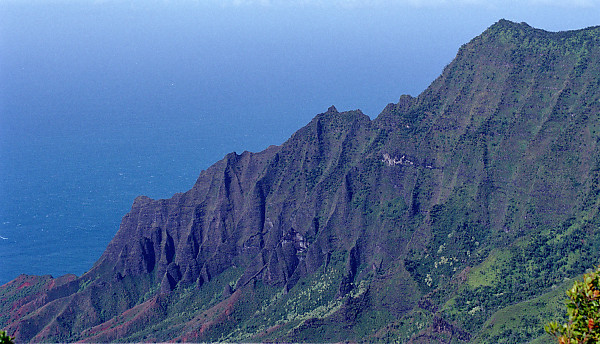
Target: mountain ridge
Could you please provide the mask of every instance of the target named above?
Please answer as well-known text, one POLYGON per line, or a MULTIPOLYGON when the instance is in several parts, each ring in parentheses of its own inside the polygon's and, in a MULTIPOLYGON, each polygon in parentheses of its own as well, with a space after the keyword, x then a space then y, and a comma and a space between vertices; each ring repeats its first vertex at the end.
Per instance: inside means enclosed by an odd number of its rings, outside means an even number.
POLYGON ((81 277, 69 275, 58 278, 22 276, 0 287, 0 323, 21 341, 160 341, 178 339, 188 341, 338 341, 469 342, 489 342, 514 335, 513 342, 525 342, 540 336, 540 327, 493 330, 485 322, 502 309, 536 297, 538 291, 551 292, 551 286, 583 272, 599 259, 600 237, 596 228, 599 206, 600 78, 600 27, 553 33, 502 20, 460 48, 456 57, 421 95, 400 97, 398 104, 388 104, 373 121, 359 110, 340 112, 333 106, 316 116, 281 145, 256 153, 231 153, 201 173, 191 190, 160 201, 138 196, 100 259, 81 277), (487 280, 493 274, 501 281, 487 280))

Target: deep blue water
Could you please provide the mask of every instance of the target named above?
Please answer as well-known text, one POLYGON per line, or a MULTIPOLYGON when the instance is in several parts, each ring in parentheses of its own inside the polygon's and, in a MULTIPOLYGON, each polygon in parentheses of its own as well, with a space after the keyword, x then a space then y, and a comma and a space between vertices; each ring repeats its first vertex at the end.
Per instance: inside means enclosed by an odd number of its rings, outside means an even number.
POLYGON ((164 198, 191 188, 201 170, 222 158, 227 152, 259 151, 271 144, 280 144, 295 131, 333 104, 340 110, 361 109, 373 118, 390 102, 395 102, 403 93, 418 95, 442 70, 460 46, 500 18, 493 13, 466 17, 465 11, 381 9, 377 10, 272 6, 268 7, 202 5, 197 2, 135 2, 8 1, 0 3, 0 285, 21 273, 61 275, 67 273, 81 274, 90 268, 112 238, 136 195, 164 198))

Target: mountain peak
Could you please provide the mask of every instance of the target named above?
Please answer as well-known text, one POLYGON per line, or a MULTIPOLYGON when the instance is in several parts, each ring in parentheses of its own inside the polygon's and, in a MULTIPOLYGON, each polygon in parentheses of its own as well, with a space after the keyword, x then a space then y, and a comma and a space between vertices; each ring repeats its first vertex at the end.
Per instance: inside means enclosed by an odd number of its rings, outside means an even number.
POLYGON ((339 113, 335 106, 333 105, 331 106, 327 109, 327 113, 339 113))
POLYGON ((523 38, 526 36, 531 35, 535 33, 544 33, 544 30, 536 29, 524 22, 519 23, 504 19, 501 19, 487 29, 480 35, 472 41, 476 41, 483 37, 484 43, 491 39, 498 39, 504 42, 516 38, 523 38))
POLYGON ((525 22, 521 22, 519 23, 515 22, 505 19, 501 19, 490 27, 494 28, 492 27, 509 28, 531 28, 531 26, 525 22))

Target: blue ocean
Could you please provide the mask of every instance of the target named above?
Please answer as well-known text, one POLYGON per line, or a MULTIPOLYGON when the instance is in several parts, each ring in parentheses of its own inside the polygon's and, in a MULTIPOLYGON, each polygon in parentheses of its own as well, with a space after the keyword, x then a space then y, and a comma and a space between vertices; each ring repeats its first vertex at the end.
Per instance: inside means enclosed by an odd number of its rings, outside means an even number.
MULTIPOLYGON (((401 94, 418 95, 454 56, 458 47, 491 23, 486 21, 461 35, 451 35, 443 29, 417 34, 426 22, 400 13, 377 12, 379 18, 360 26, 364 14, 359 9, 333 14, 337 9, 313 11, 274 7, 257 8, 209 5, 186 1, 183 8, 175 2, 143 2, 7 1, 0 5, 0 285, 24 273, 57 276, 68 273, 80 275, 92 267, 118 229, 121 220, 137 195, 163 199, 191 188, 200 172, 230 152, 257 151, 283 143, 290 135, 333 104, 340 110, 360 109, 373 118, 390 102, 396 102, 401 94), (403 20, 414 25, 399 26, 403 20), (422 44, 429 39, 437 44, 422 44)), ((441 21, 447 13, 438 14, 441 21)))

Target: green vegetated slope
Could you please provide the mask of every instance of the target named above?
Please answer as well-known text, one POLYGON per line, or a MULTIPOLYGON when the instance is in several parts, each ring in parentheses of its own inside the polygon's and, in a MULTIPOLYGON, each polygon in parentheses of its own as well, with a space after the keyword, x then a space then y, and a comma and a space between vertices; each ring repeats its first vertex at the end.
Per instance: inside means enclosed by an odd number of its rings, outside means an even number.
POLYGON ((518 343, 544 340, 543 323, 562 317, 561 301, 569 281, 600 262, 599 206, 600 196, 600 28, 553 33, 502 20, 462 47, 440 76, 419 97, 402 96, 397 104, 391 104, 373 121, 359 111, 339 112, 333 107, 319 115, 282 145, 257 153, 230 154, 201 174, 192 190, 165 201, 139 197, 100 260, 84 276, 60 278, 22 276, 0 288, 0 324, 20 341, 95 341, 291 342, 518 343))

